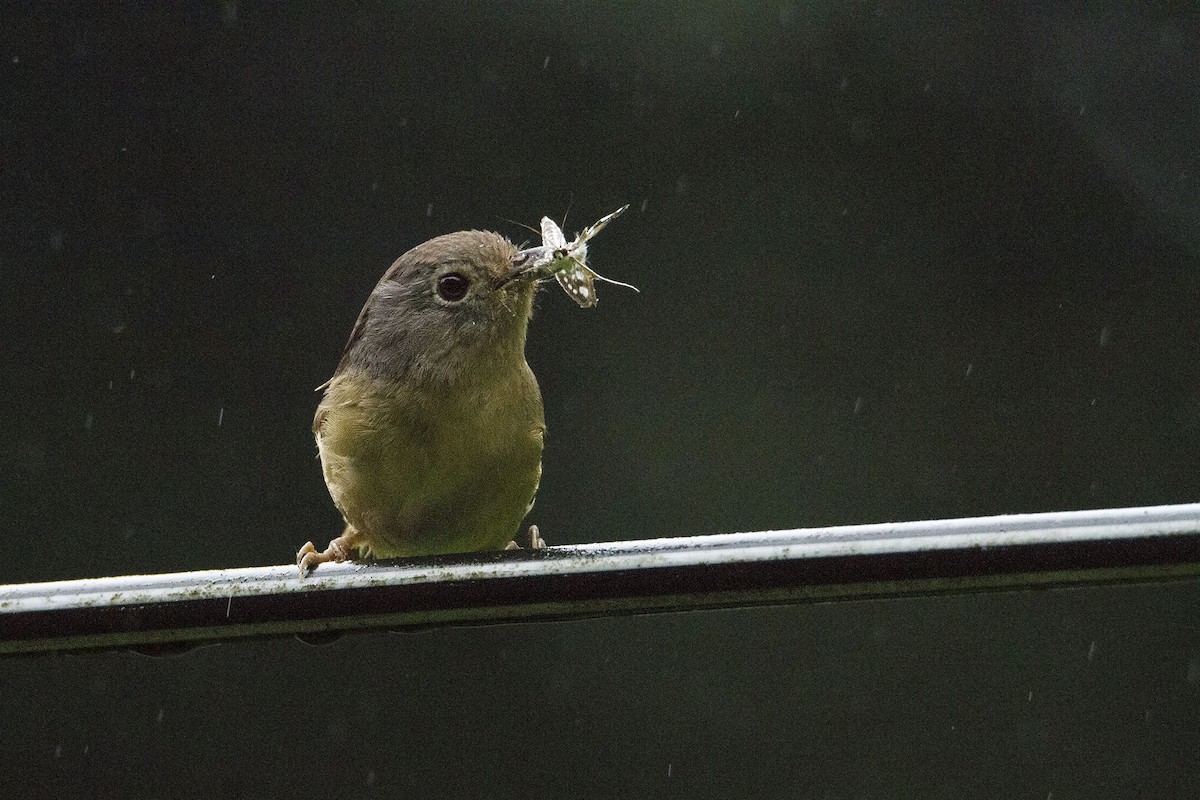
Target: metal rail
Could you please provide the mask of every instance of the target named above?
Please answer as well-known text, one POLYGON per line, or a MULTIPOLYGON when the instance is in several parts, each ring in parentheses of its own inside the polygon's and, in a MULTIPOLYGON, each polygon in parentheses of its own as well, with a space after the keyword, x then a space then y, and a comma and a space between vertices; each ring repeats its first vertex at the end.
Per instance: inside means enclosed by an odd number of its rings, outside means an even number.
POLYGON ((1200 578, 1200 504, 1033 514, 660 539, 550 548, 544 551, 491 553, 358 564, 325 564, 303 580, 294 565, 0 586, 0 655, 119 648, 159 654, 215 641, 290 635, 317 641, 355 630, 404 630, 450 625, 516 622, 896 596, 1191 579, 1200 578))

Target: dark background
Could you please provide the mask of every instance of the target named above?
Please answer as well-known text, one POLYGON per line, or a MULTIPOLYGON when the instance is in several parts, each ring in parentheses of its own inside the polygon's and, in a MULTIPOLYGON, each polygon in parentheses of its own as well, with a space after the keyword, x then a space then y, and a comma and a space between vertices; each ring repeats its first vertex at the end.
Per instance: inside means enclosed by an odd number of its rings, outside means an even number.
MULTIPOLYGON (((304 541, 338 533, 309 432, 317 385, 330 375, 362 301, 392 259, 429 236, 474 226, 528 239, 519 225, 569 211, 568 233, 627 202, 633 205, 590 248, 596 268, 643 291, 601 285, 599 308, 580 311, 553 286, 541 294, 527 353, 543 389, 550 432, 535 520, 552 544, 757 529, 1198 501, 1200 488, 1200 17, 1186 4, 943 7, 928 3, 785 4, 747 10, 721 4, 415 4, 375 10, 225 3, 131 5, 105 14, 37 4, 7 7, 0 30, 0 359, 8 388, 0 450, 1 583, 284 563, 304 541)), ((0 662, 0 774, 30 797, 571 796, 789 797, 1193 797, 1200 793, 1200 586, 1182 585, 864 603, 350 638, 320 650, 289 642, 221 646, 162 661, 121 654, 0 662)))

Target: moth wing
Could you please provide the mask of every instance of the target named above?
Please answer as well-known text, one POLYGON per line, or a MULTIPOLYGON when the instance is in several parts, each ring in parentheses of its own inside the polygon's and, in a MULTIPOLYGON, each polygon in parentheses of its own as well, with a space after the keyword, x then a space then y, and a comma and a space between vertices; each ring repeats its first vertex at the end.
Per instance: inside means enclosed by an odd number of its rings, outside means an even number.
POLYGON ((610 213, 591 225, 585 228, 578 238, 585 241, 595 236, 611 221, 628 209, 629 205, 627 204, 615 211, 610 213))
POLYGON ((555 273, 556 280, 568 295, 573 300, 581 307, 590 307, 596 304, 597 298, 591 271, 584 264, 572 259, 568 268, 562 269, 555 273))
POLYGON ((549 247, 556 249, 561 249, 566 248, 567 244, 565 236, 560 228, 553 220, 548 217, 543 217, 541 221, 541 230, 543 245, 549 247))

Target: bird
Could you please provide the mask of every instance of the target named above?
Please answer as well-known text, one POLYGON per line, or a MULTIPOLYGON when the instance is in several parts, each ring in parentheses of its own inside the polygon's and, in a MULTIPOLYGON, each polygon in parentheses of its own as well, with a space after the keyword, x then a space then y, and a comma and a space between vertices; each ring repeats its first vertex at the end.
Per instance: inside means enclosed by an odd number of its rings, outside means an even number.
MULTIPOLYGON (((532 506, 539 484, 546 426, 540 389, 523 351, 540 273, 524 265, 529 259, 507 238, 492 232, 473 230, 440 235, 403 253, 382 276, 364 304, 332 377, 317 389, 323 391, 312 425, 326 486, 346 525, 323 551, 310 542, 301 547, 295 560, 303 577, 322 563, 345 561, 353 557, 388 558, 515 548, 515 535, 532 506)), ((534 548, 546 546, 533 525, 526 544, 534 548)))

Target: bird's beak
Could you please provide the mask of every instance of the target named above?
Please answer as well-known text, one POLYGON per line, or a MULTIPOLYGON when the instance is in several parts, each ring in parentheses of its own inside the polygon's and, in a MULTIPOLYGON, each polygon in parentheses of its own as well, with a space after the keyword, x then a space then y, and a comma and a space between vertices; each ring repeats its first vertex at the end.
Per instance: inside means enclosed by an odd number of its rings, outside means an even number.
POLYGON ((497 280, 495 288, 500 288, 514 280, 530 277, 536 277, 539 269, 553 260, 553 248, 542 246, 535 246, 518 251, 511 260, 510 270, 497 280))

